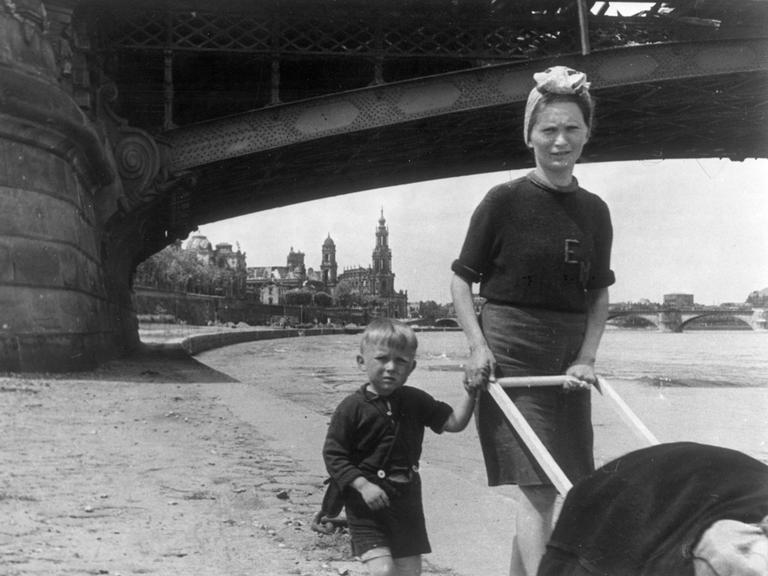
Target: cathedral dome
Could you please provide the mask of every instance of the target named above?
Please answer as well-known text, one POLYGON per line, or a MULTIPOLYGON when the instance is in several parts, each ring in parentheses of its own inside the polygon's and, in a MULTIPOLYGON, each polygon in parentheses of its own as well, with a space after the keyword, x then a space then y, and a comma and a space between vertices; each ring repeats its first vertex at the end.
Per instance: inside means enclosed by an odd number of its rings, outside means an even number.
POLYGON ((335 247, 335 243, 334 242, 331 238, 329 234, 328 236, 324 242, 323 243, 323 247, 335 247))
POLYGON ((206 236, 200 235, 194 235, 188 242, 186 248, 187 250, 204 251, 211 251, 212 247, 210 242, 206 236))

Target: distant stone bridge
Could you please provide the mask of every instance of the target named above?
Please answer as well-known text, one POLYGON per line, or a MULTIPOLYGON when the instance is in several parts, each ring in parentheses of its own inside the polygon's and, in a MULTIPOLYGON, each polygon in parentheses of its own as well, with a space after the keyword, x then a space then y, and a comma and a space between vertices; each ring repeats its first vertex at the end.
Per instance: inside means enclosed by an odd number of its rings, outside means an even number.
POLYGON ((767 329, 768 315, 767 309, 759 308, 745 307, 741 308, 713 308, 689 309, 683 310, 671 308, 656 309, 652 308, 641 308, 613 309, 609 311, 608 321, 620 317, 628 317, 643 318, 663 332, 683 332, 685 328, 693 322, 709 317, 730 317, 738 319, 755 331, 767 329))

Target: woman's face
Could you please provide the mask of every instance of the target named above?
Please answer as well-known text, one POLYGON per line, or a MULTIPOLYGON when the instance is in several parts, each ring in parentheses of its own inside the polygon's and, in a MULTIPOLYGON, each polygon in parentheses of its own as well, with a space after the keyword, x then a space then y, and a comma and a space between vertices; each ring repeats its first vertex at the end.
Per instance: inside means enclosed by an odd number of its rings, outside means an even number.
POLYGON ((589 131, 580 108, 575 102, 551 102, 541 108, 535 118, 535 122, 531 130, 529 145, 533 148, 537 166, 546 173, 570 173, 581 155, 583 147, 587 143, 589 131))

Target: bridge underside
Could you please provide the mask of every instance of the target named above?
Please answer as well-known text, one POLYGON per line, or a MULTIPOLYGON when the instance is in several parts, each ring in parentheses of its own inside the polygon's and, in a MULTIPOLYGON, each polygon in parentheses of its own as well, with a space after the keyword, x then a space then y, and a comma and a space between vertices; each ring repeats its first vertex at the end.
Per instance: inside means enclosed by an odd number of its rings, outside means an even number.
MULTIPOLYGON (((194 191, 189 198, 188 221, 201 224, 269 208, 350 192, 412 182, 533 166, 532 156, 523 143, 521 133, 523 106, 519 100, 506 104, 471 109, 290 144, 190 168, 198 176, 194 191)), ((645 159, 723 157, 739 160, 749 157, 768 157, 768 72, 729 74, 613 87, 599 91, 595 132, 583 155, 582 162, 602 162, 645 159)))
POLYGON ((768 158, 768 5, 762 0, 668 0, 635 18, 609 18, 592 2, 569 0, 394 0, 385 4, 359 0, 222 0, 213 7, 203 0, 113 2, 109 0, 26 0, 0 3, 0 189, 0 369, 19 371, 81 369, 139 345, 130 283, 138 263, 201 224, 293 203, 383 186, 531 166, 533 161, 521 138, 522 113, 534 72, 561 63, 587 72, 598 104, 595 132, 582 161, 711 157, 768 158))
POLYGON ((106 0, 83 0, 77 16, 92 32, 93 53, 117 88, 116 111, 130 124, 157 136, 170 147, 165 165, 171 174, 183 173, 193 185, 166 197, 151 228, 162 231, 159 241, 183 236, 197 225, 260 210, 343 193, 418 181, 532 166, 531 155, 520 140, 523 106, 534 72, 557 63, 587 71, 598 102, 596 128, 583 162, 676 158, 721 157, 736 159, 768 156, 768 45, 765 39, 766 5, 763 1, 675 0, 655 4, 637 16, 609 15, 609 2, 581 4, 568 0, 393 0, 382 5, 361 0, 254 2, 222 0, 215 8, 197 0, 175 0, 163 4, 142 0, 118 7, 106 0))

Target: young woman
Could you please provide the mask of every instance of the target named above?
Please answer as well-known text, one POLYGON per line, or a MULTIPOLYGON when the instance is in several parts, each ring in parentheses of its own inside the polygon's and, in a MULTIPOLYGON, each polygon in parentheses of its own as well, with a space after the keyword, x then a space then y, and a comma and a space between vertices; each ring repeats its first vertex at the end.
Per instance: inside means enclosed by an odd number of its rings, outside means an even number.
MULTIPOLYGON (((581 188, 572 173, 591 132, 593 105, 584 73, 556 66, 533 76, 537 84, 529 96, 525 112, 524 139, 535 155, 536 168, 525 177, 493 187, 474 211, 459 258, 453 262, 452 294, 456 312, 469 343, 471 355, 469 370, 476 386, 483 387, 491 376, 572 375, 562 389, 507 390, 510 396, 572 482, 594 471, 590 397, 590 386, 596 382, 594 365, 608 310, 608 288, 615 280, 610 265, 612 227, 608 208, 600 198, 581 188), (480 295, 486 299, 479 320, 473 308, 472 283, 480 283, 480 295)), ((526 450, 489 394, 482 394, 478 401, 477 425, 490 485, 518 484, 524 496, 518 515, 510 575, 534 575, 552 528, 556 491, 526 450)))

